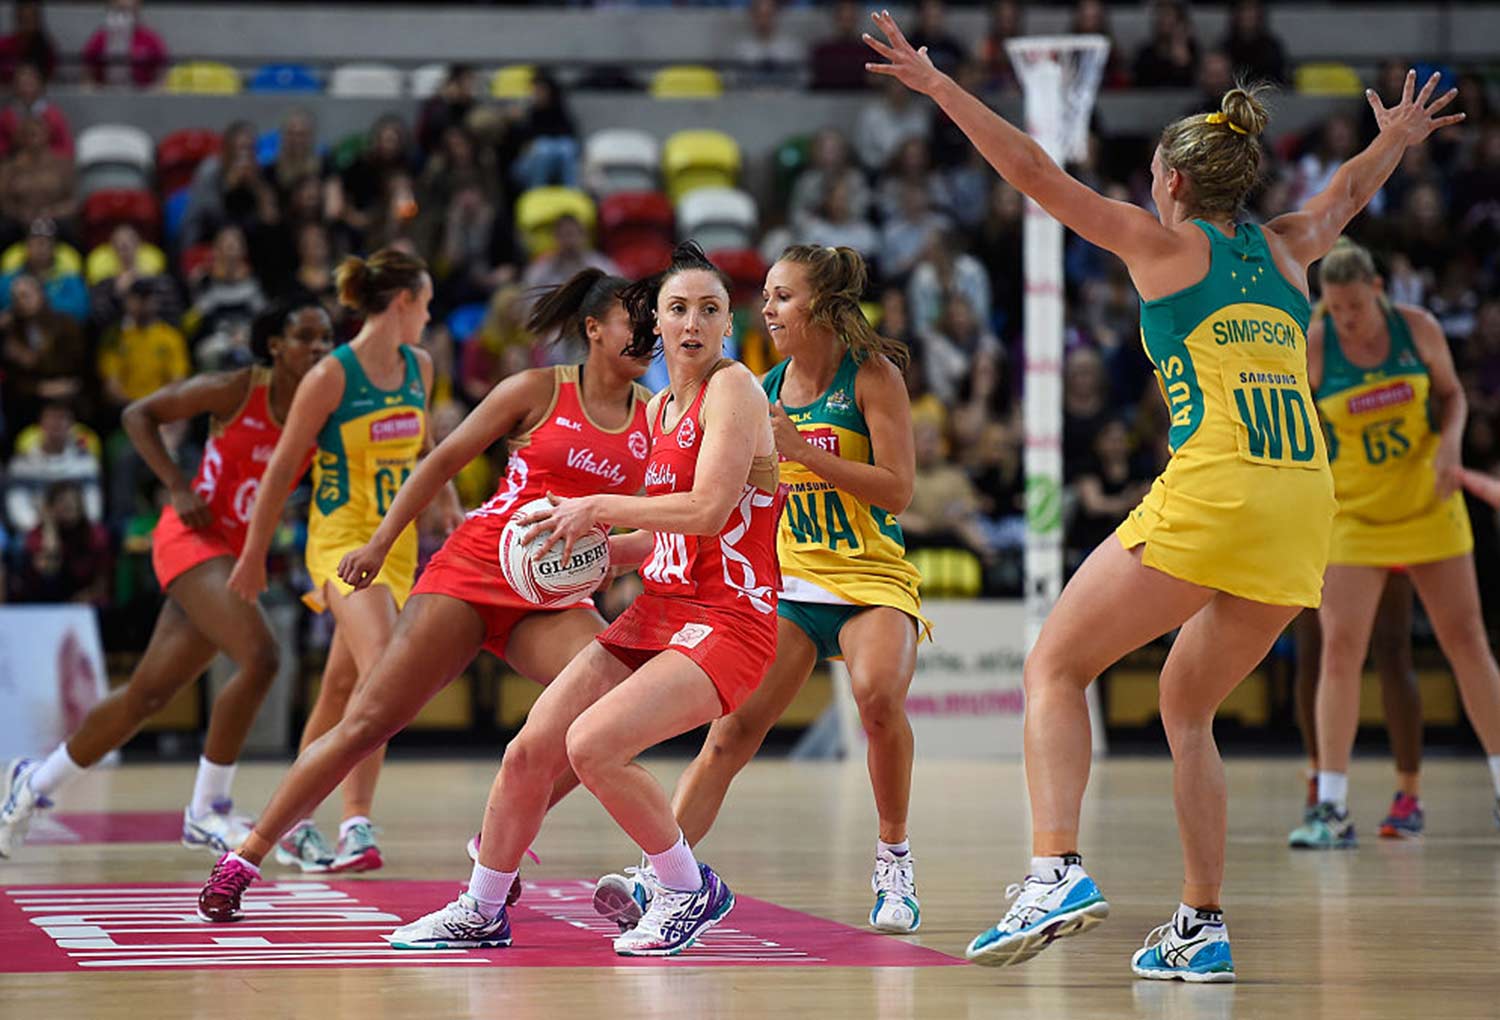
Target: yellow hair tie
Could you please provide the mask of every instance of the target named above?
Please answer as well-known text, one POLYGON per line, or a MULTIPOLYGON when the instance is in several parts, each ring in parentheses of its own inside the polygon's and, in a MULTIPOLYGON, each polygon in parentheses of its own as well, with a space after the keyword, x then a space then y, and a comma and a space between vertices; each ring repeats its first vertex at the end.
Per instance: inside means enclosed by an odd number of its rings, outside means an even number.
POLYGON ((1216 112, 1207 115, 1205 121, 1207 124, 1227 124, 1231 130, 1240 135, 1249 135, 1249 131, 1230 121, 1226 113, 1220 112, 1216 112))

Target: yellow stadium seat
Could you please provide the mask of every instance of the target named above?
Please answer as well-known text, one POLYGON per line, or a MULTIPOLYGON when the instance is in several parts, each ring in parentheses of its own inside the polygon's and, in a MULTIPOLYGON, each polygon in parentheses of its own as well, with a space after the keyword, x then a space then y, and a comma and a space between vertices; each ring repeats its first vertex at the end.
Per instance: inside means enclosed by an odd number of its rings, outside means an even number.
POLYGON ((662 166, 668 193, 674 203, 690 191, 704 187, 735 187, 741 166, 741 152, 737 143, 730 135, 714 130, 683 130, 670 135, 664 144, 662 166))
POLYGON ((966 549, 954 548, 924 548, 908 551, 906 559, 917 567, 922 576, 921 593, 923 598, 975 598, 981 593, 983 578, 982 566, 977 556, 966 549))
MULTIPOLYGON (((57 242, 54 247, 56 267, 59 272, 68 275, 81 275, 83 271, 83 260, 78 250, 65 243, 57 242)), ((26 261, 26 241, 18 241, 7 248, 0 256, 0 273, 11 273, 21 269, 26 261)))
POLYGON ((533 256, 550 251, 555 245, 553 229, 558 219, 564 216, 573 216, 592 234, 596 219, 596 212, 593 200, 581 190, 563 187, 537 187, 523 192, 517 200, 515 214, 517 227, 522 234, 528 253, 533 256))
MULTIPOLYGON (((90 286, 119 275, 121 269, 120 261, 113 247, 108 244, 102 244, 90 251, 85 264, 85 279, 90 286)), ((162 275, 167 272, 167 260, 161 249, 154 245, 143 242, 137 254, 138 275, 145 277, 162 275)))
POLYGON ((662 68, 651 77, 650 94, 657 99, 714 99, 723 96, 723 82, 721 76, 711 68, 697 65, 675 65, 662 68))
POLYGON ((883 307, 879 302, 863 301, 860 305, 860 309, 867 322, 875 329, 879 329, 883 318, 883 307))
POLYGON ((532 92, 535 69, 533 65, 510 65, 499 69, 491 76, 490 91, 492 97, 498 99, 530 99, 532 92))
POLYGON ((169 70, 165 84, 165 91, 172 93, 210 95, 233 95, 241 92, 241 79, 239 74, 231 65, 212 61, 195 61, 176 65, 169 70))
POLYGON ((1294 71, 1294 85, 1296 92, 1304 95, 1338 97, 1352 97, 1362 95, 1365 87, 1357 71, 1347 64, 1332 62, 1320 62, 1299 65, 1294 71))

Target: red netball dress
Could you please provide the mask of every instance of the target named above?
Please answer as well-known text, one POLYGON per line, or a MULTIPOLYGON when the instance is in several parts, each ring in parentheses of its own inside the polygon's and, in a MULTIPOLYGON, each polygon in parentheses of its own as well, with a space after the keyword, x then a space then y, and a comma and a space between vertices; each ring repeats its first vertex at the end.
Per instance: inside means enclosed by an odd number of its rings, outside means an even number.
MULTIPOLYGON (((413 594, 441 594, 464 601, 480 613, 486 624, 485 647, 502 657, 512 628, 527 614, 544 610, 513 592, 503 577, 499 553, 500 537, 514 510, 550 493, 560 497, 577 497, 602 493, 635 494, 642 489, 650 447, 646 411, 649 394, 643 387, 633 387, 631 415, 625 426, 611 431, 591 421, 579 394, 578 365, 555 366, 553 402, 538 423, 524 434, 511 439, 507 471, 492 499, 470 513, 431 559, 413 588, 413 594)), ((592 607, 592 596, 582 596, 576 606, 592 607)))
MULTIPOLYGON (((215 421, 192 487, 214 514, 210 525, 198 531, 187 527, 170 505, 163 510, 152 536, 152 563, 160 588, 165 591, 174 579, 201 563, 219 557, 237 558, 243 547, 254 502, 263 474, 280 437, 283 423, 274 418, 270 405, 271 368, 255 365, 251 370, 250 390, 238 411, 225 424, 215 421)), ((309 450, 297 477, 307 470, 314 451, 309 450)))
MULTIPOLYGON (((633 670, 669 647, 700 665, 714 684, 726 714, 739 706, 759 684, 775 653, 777 592, 780 586, 775 537, 780 509, 776 456, 756 457, 728 520, 716 536, 699 536, 657 532, 651 556, 640 571, 645 591, 596 641, 633 670)), ((706 382, 675 428, 666 435, 661 430, 661 411, 651 423, 652 451, 645 478, 648 497, 692 490, 702 435, 701 414, 706 382)))

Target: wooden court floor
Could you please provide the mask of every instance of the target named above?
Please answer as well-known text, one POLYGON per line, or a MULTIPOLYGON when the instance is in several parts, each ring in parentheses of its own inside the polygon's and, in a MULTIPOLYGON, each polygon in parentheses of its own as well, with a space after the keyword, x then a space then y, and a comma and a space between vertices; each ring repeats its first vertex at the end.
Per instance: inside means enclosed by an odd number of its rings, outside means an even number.
MULTIPOLYGON (((1233 987, 1135 981, 1127 968, 1130 954, 1175 905, 1179 868, 1166 760, 1120 758, 1097 762, 1085 815, 1085 860, 1114 907, 1108 923, 1087 936, 1060 943, 1022 967, 690 966, 690 959, 659 966, 506 967, 506 950, 488 953, 490 964, 461 967, 246 969, 0 973, 0 1017, 309 1017, 327 1020, 412 1020, 431 1017, 562 1018, 581 1017, 914 1017, 1371 1018, 1500 1018, 1500 837, 1491 821, 1488 777, 1479 758, 1430 763, 1425 794, 1430 836, 1422 843, 1384 843, 1372 837, 1390 794, 1389 770, 1376 760, 1355 765, 1352 805, 1366 843, 1354 853, 1293 853, 1284 838, 1299 813, 1299 764, 1292 760, 1231 760, 1231 843, 1226 908, 1241 981, 1233 987)), ((874 815, 861 763, 813 764, 767 761, 742 774, 718 827, 700 850, 739 894, 857 927, 868 910, 874 815)), ((1025 868, 1027 831, 1020 764, 918 762, 911 836, 925 923, 911 943, 954 956, 1004 909, 1003 888, 1025 868)), ((450 880, 454 891, 468 872, 462 848, 492 777, 491 762, 388 764, 377 807, 388 866, 369 879, 450 880)), ((210 857, 170 844, 31 846, 0 866, 0 886, 38 886, 200 882, 210 857)), ((588 878, 633 862, 632 848, 592 799, 580 791, 555 810, 522 877, 532 882, 588 878)), ((192 782, 187 766, 132 766, 95 773, 70 790, 62 811, 178 810, 192 782)), ((237 787, 243 809, 260 805, 280 771, 274 765, 244 766, 237 787)), ((669 783, 682 763, 663 760, 654 770, 669 783)), ((517 919, 517 945, 541 933, 517 919)))

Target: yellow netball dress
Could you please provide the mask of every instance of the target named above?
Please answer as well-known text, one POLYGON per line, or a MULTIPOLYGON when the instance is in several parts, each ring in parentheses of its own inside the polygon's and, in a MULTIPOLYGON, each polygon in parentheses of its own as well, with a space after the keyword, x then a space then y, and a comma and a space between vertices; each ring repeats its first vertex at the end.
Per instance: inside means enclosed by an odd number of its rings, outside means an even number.
POLYGON ((1334 522, 1330 564, 1388 567, 1439 561, 1471 553, 1474 542, 1463 498, 1459 491, 1440 501, 1436 496, 1434 462, 1441 436, 1431 426, 1429 411, 1430 378, 1415 346, 1406 319, 1395 307, 1386 307, 1386 320, 1390 339, 1389 352, 1381 364, 1369 370, 1352 364, 1342 350, 1331 315, 1323 317, 1325 330, 1323 376, 1316 398, 1326 433, 1339 510, 1334 522))
MULTIPOLYGON (((836 488, 802 464, 783 461, 781 479, 786 500, 778 531, 777 547, 783 586, 777 613, 798 625, 815 645, 820 659, 839 657, 838 634, 845 622, 862 610, 887 605, 910 615, 925 634, 931 626, 920 613, 920 574, 905 558, 904 535, 893 515, 836 488)), ((810 444, 848 460, 873 464, 868 425, 855 401, 855 386, 859 363, 847 350, 830 386, 812 405, 784 408, 799 432, 810 444)), ((762 384, 772 403, 779 401, 788 361, 782 361, 767 372, 762 384)))
POLYGON ((1142 302, 1140 330, 1170 414, 1170 463, 1116 533, 1127 550, 1143 544, 1143 563, 1180 579, 1263 603, 1318 607, 1336 505, 1332 478, 1307 379, 1305 332, 1311 316, 1307 298, 1280 275, 1259 226, 1241 223, 1232 239, 1201 219, 1192 221, 1210 240, 1211 260, 1205 279, 1168 297, 1142 302))
MULTIPOLYGON (((416 463, 425 433, 425 390, 415 352, 405 344, 401 348, 406 368, 401 384, 395 390, 381 390, 372 385, 351 348, 345 344, 332 352, 345 373, 344 397, 319 434, 313 474, 314 494, 309 517, 306 563, 313 587, 303 600, 318 612, 323 610, 322 594, 325 582, 331 581, 345 595, 353 589, 337 577, 337 567, 343 555, 367 542, 416 463)), ((417 534, 413 523, 400 534, 372 585, 388 586, 399 607, 404 604, 413 584, 417 555, 417 534)))

